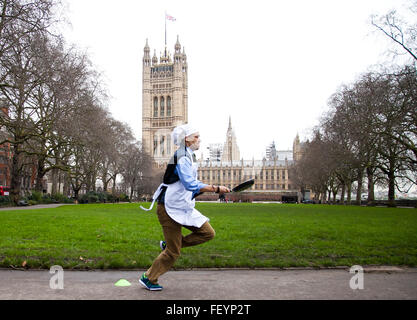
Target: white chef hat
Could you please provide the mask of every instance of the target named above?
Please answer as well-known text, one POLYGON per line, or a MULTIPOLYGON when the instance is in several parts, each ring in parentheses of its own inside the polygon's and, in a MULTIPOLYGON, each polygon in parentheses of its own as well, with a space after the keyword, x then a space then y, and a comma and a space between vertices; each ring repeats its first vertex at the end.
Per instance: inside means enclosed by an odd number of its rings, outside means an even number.
POLYGON ((174 144, 179 146, 183 141, 184 143, 185 138, 189 136, 194 133, 198 132, 198 130, 197 130, 189 124, 186 124, 178 126, 172 131, 171 136, 172 140, 174 144))

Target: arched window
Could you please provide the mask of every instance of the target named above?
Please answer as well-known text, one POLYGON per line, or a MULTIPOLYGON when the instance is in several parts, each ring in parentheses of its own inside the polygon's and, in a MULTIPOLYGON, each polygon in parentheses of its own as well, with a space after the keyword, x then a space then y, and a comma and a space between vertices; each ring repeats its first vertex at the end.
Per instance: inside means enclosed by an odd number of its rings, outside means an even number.
POLYGON ((167 117, 170 117, 171 115, 171 98, 169 95, 167 98, 167 117))
POLYGON ((164 156, 165 154, 164 141, 165 143, 165 136, 162 135, 160 138, 160 152, 161 156, 164 156))
POLYGON ((154 117, 158 117, 158 98, 156 97, 154 97, 154 117))
POLYGON ((160 100, 160 116, 163 117, 164 117, 165 109, 165 102, 164 97, 161 97, 160 100))
POLYGON ((158 144, 158 139, 157 135, 154 135, 153 151, 154 156, 158 155, 157 154, 158 144))
POLYGON ((169 133, 167 136, 167 155, 171 155, 171 137, 169 133))

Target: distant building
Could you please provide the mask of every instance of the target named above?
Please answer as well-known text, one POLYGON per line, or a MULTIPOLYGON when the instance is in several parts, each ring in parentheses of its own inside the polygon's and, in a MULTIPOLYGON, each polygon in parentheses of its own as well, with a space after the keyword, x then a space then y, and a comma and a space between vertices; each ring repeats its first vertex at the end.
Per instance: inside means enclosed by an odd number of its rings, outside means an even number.
POLYGON ((212 161, 221 161, 222 157, 223 148, 223 144, 219 143, 211 143, 208 148, 209 150, 209 160, 212 161))
POLYGON ((294 161, 299 161, 304 153, 306 143, 304 142, 300 142, 299 136, 297 132, 297 134, 296 137, 293 143, 293 157, 294 161))
POLYGON ((9 187, 10 187, 11 178, 10 171, 10 163, 11 155, 10 144, 6 143, 7 144, 0 145, 0 186, 9 187))
POLYGON ((198 179, 207 184, 224 185, 230 188, 249 179, 255 178, 255 185, 248 191, 257 192, 262 192, 277 193, 283 196, 291 196, 296 197, 297 191, 291 182, 289 174, 289 165, 293 163, 293 153, 291 150, 279 151, 275 150, 271 153, 274 155, 272 159, 265 158, 261 160, 246 160, 237 158, 239 154, 239 150, 236 137, 233 131, 230 117, 229 124, 223 149, 221 161, 213 161, 211 157, 208 159, 201 158, 199 164, 198 179))
POLYGON ((277 158, 277 151, 275 146, 275 142, 273 141, 270 146, 267 147, 266 152, 266 159, 268 160, 272 160, 272 161, 277 158))
POLYGON ((240 152, 236 141, 236 137, 231 125, 231 118, 229 115, 229 122, 228 129, 226 135, 226 139, 223 148, 221 160, 223 162, 231 162, 240 160, 240 152))
MULTIPOLYGON (((12 149, 10 143, 5 143, 0 145, 0 186, 5 187, 8 189, 11 187, 11 182, 12 162, 13 154, 12 149)), ((35 156, 25 156, 24 160, 26 164, 21 170, 21 179, 20 184, 21 194, 25 194, 30 193, 33 188, 35 184, 36 174, 36 167, 35 156)), ((0 130, 0 141, 10 137, 10 133, 3 126, 0 130)), ((9 117, 9 110, 7 106, 2 102, 0 109, 5 117, 9 117)))

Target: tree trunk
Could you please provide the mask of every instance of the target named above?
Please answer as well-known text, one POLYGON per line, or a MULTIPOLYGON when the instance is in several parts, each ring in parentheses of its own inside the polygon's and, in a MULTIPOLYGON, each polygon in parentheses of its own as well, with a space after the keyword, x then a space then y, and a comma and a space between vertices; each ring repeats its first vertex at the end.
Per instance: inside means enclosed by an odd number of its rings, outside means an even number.
POLYGON ((68 176, 69 175, 65 172, 63 175, 64 182, 62 183, 64 183, 63 188, 63 193, 66 197, 70 196, 71 192, 70 194, 70 184, 68 176))
MULTIPOLYGON (((61 193, 62 176, 62 173, 59 169, 57 172, 58 181, 57 182, 57 192, 60 193, 61 193)), ((64 194, 63 190, 62 193, 63 194, 64 194)))
POLYGON ((20 192, 22 175, 21 173, 20 166, 20 162, 21 154, 18 145, 14 145, 13 148, 12 164, 11 173, 11 177, 10 196, 11 202, 17 204, 19 200, 20 196, 20 192))
POLYGON ((107 192, 108 184, 108 182, 105 175, 103 175, 102 178, 103 188, 103 192, 107 192))
POLYGON ((388 175, 389 182, 388 199, 388 206, 390 207, 394 207, 396 206, 395 201, 395 175, 394 166, 395 165, 391 164, 392 161, 390 161, 390 168, 388 175))
POLYGON ((361 197, 363 181, 363 172, 362 168, 360 168, 358 174, 358 187, 356 197, 356 201, 357 205, 361 205, 361 197))
POLYGON ((92 174, 91 179, 91 191, 95 192, 96 190, 96 175, 94 174, 92 174))
MULTIPOLYGON (((87 193, 90 191, 91 191, 91 174, 87 174, 86 178, 85 179, 85 189, 87 193)), ((78 181, 77 182, 78 184, 78 181)))
POLYGON ((37 163, 36 181, 35 190, 42 193, 44 189, 43 182, 43 178, 45 175, 45 159, 41 157, 39 157, 37 163))
POLYGON ((57 169, 52 169, 51 172, 52 186, 51 190, 51 194, 53 195, 57 194, 57 169))
POLYGON ((347 185, 347 203, 345 204, 350 205, 351 205, 351 198, 352 186, 352 182, 349 181, 347 185))
POLYGON ((305 189, 303 185, 301 188, 302 200, 305 200, 305 189))
POLYGON ((342 185, 341 197, 340 204, 343 205, 344 205, 344 201, 345 195, 346 186, 344 182, 342 185))
POLYGON ((375 198, 374 197, 374 177, 372 169, 368 167, 366 170, 367 171, 368 187, 368 194, 367 205, 370 206, 374 205, 375 198))
POLYGON ((131 202, 133 197, 133 193, 134 191, 132 187, 130 189, 130 200, 131 202))
POLYGON ((116 189, 116 179, 117 175, 116 173, 113 177, 113 180, 112 193, 114 196, 116 189))
POLYGON ((327 199, 327 191, 325 190, 322 194, 321 203, 324 204, 326 203, 327 199))

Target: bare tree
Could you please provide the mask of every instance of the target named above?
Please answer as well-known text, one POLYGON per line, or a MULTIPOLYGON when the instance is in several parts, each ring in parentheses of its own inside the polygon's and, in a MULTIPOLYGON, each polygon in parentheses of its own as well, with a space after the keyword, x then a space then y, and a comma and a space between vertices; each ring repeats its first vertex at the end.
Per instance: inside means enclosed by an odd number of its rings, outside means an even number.
MULTIPOLYGON (((390 77, 393 94, 397 97, 394 112, 395 112, 395 116, 399 121, 398 125, 394 128, 393 132, 387 132, 388 136, 408 150, 408 155, 405 156, 411 171, 417 171, 417 114, 416 110, 417 102, 417 70, 415 65, 406 65, 390 72, 392 77, 390 77)), ((412 182, 416 183, 415 178, 412 182)))
POLYGON ((404 131, 408 131, 407 127, 411 125, 404 116, 402 111, 404 106, 408 104, 406 99, 404 99, 404 95, 400 94, 397 86, 398 80, 398 75, 394 73, 385 71, 373 76, 373 85, 378 87, 378 93, 374 98, 380 103, 375 114, 375 125, 373 129, 379 138, 377 167, 385 174, 388 187, 388 199, 390 207, 395 205, 395 190, 400 188, 399 182, 404 179, 408 179, 408 174, 406 164, 410 159, 409 147, 405 144, 401 142, 404 131))
POLYGON ((42 57, 42 44, 44 40, 50 34, 48 30, 55 21, 52 12, 57 2, 50 0, 31 1, 17 0, 5 0, 0 2, 0 98, 3 112, 0 118, 0 124, 7 132, 7 136, 0 141, 0 145, 6 143, 10 144, 12 150, 11 169, 11 188, 10 195, 13 202, 17 203, 19 198, 22 175, 24 168, 23 156, 25 151, 23 147, 31 138, 35 126, 31 118, 34 112, 34 106, 30 104, 29 98, 42 78, 34 72, 36 63, 42 57))
POLYGON ((318 200, 325 202, 327 198, 327 193, 331 187, 338 187, 334 183, 334 170, 336 169, 337 163, 332 155, 330 155, 331 149, 331 145, 323 139, 323 135, 320 132, 320 128, 315 128, 311 141, 305 143, 303 154, 300 160, 296 162, 294 166, 291 170, 292 179, 295 179, 295 183, 305 188, 310 188, 320 198, 318 200))
POLYGON ((112 191, 113 195, 116 187, 117 176, 123 172, 124 168, 123 157, 129 150, 129 146, 133 143, 134 139, 132 131, 128 125, 109 117, 106 124, 106 134, 103 138, 103 142, 104 142, 102 150, 103 152, 100 167, 100 173, 103 184, 103 189, 107 191, 109 182, 113 180, 112 191))
MULTIPOLYGON (((392 10, 380 18, 375 15, 371 16, 371 23, 375 28, 381 32, 393 42, 395 46, 400 48, 400 51, 396 49, 393 50, 394 55, 407 54, 411 56, 413 60, 417 60, 417 44, 416 40, 417 32, 417 23, 407 23, 404 19, 399 16, 396 10, 392 10)), ((414 15, 414 21, 416 21, 417 15, 417 1, 413 0, 410 10, 414 15)))
POLYGON ((99 106, 95 105, 94 98, 86 93, 85 96, 81 96, 78 102, 80 109, 76 110, 71 116, 71 122, 67 122, 63 131, 66 132, 66 138, 70 143, 68 144, 69 152, 69 156, 64 160, 67 170, 69 179, 76 198, 83 187, 90 191, 92 181, 92 177, 96 176, 97 172, 97 164, 99 161, 100 135, 103 133, 98 129, 101 127, 95 124, 100 123, 99 119, 106 111, 99 106))
POLYGON ((7 131, 9 136, 1 141, 0 144, 10 143, 12 149, 11 190, 10 194, 12 201, 17 202, 20 191, 20 187, 21 173, 23 169, 21 157, 24 152, 23 146, 33 137, 34 128, 37 124, 33 121, 32 117, 35 112, 36 107, 30 104, 29 98, 31 94, 35 89, 39 81, 41 81, 37 75, 33 73, 36 59, 40 58, 39 44, 43 34, 30 34, 25 37, 21 37, 19 42, 16 42, 11 53, 1 56, 0 65, 8 85, 0 87, 3 107, 6 111, 0 118, 0 123, 7 131))
POLYGON ((129 145, 123 157, 123 169, 121 173, 123 178, 123 182, 130 191, 130 198, 138 198, 143 195, 149 194, 149 190, 146 190, 150 183, 153 187, 150 177, 152 176, 152 161, 151 157, 147 154, 143 152, 141 144, 137 142, 129 145))
MULTIPOLYGON (((23 0, 2 0, 0 3, 0 59, 15 51, 15 47, 21 47, 22 39, 27 39, 31 34, 50 33, 50 28, 62 19, 53 15, 54 9, 61 5, 59 0, 39 0, 35 1, 23 0)), ((7 72, 10 70, 2 68, 0 74, 0 87, 12 85, 7 80, 7 72)))

